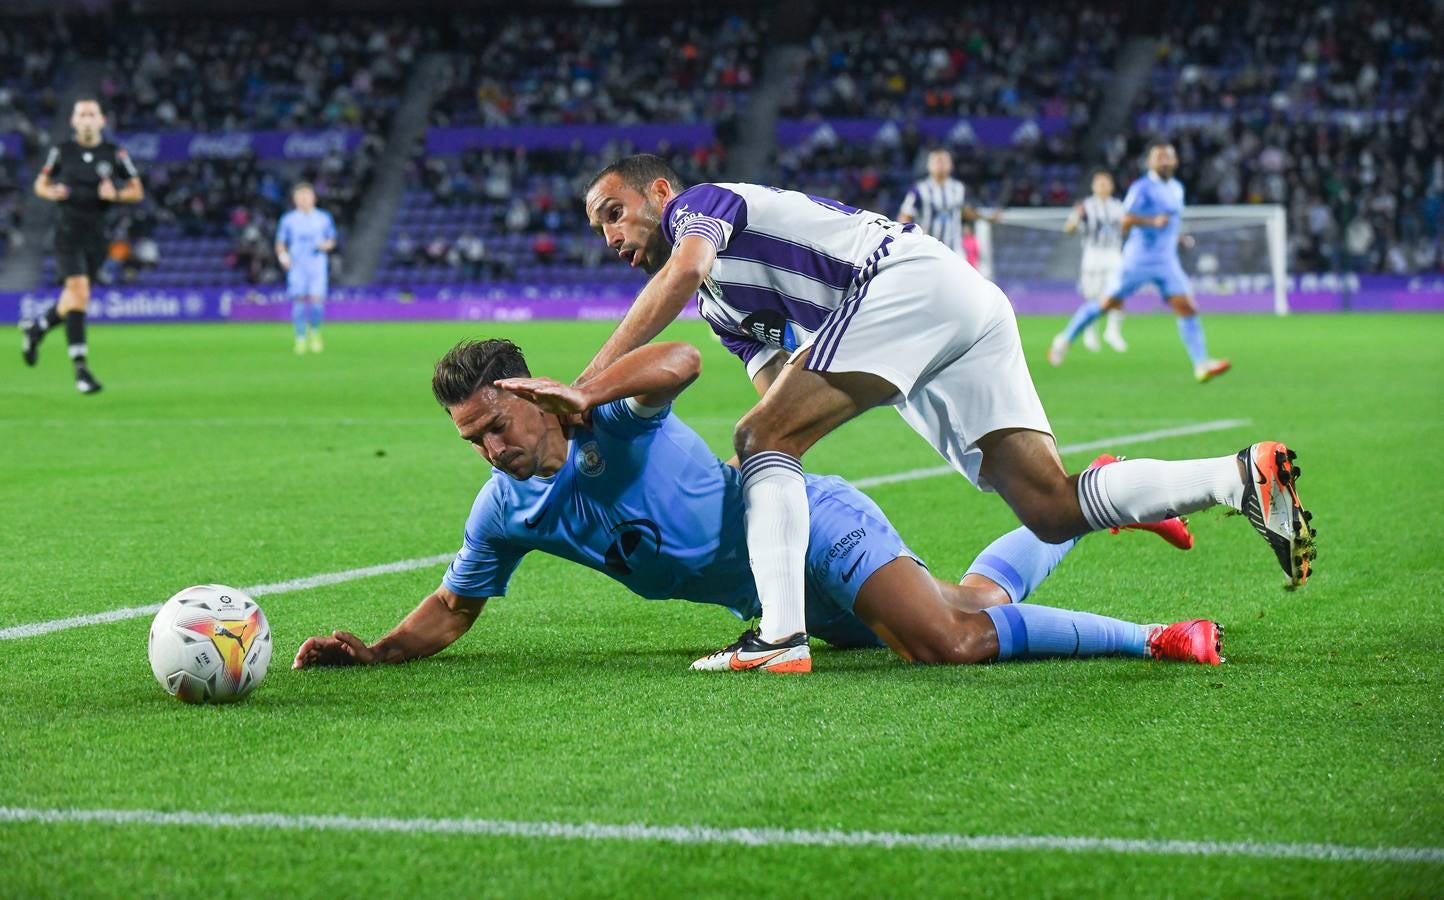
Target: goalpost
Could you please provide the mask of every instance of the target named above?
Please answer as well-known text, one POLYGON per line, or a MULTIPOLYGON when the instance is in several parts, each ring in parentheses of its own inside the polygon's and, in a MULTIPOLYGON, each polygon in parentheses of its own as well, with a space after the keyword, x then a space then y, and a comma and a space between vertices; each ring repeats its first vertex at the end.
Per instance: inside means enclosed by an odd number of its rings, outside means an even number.
MULTIPOLYGON (((1289 313, 1287 274, 1287 225, 1283 205, 1195 205, 1184 209, 1182 233, 1194 237, 1195 247, 1182 251, 1184 266, 1196 286, 1228 285, 1232 290, 1241 285, 1265 285, 1272 295, 1272 311, 1279 316, 1289 313)), ((1000 282, 1019 279, 1043 282, 1076 281, 1083 249, 1078 235, 1062 232, 1072 207, 1008 207, 997 224, 980 219, 974 223, 983 275, 1000 282)))

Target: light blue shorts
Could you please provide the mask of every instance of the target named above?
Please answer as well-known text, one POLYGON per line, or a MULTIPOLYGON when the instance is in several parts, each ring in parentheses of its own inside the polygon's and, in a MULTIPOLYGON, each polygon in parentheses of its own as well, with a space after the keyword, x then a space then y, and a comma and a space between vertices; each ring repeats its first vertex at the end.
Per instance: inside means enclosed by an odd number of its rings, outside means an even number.
POLYGON ((1181 265, 1176 260, 1168 262, 1135 265, 1130 266, 1125 260, 1104 297, 1123 299, 1149 284, 1154 284, 1163 300, 1173 296, 1192 296, 1191 284, 1181 265))
MULTIPOLYGON (((810 537, 806 562, 806 622, 808 634, 841 649, 885 647, 879 637, 856 616, 853 609, 859 589, 876 570, 902 556, 916 559, 878 506, 860 491, 837 476, 806 476, 810 509, 810 537)), ((756 604, 743 618, 760 616, 760 604, 756 604)))
POLYGON ((304 266, 293 264, 287 275, 287 294, 293 298, 306 298, 325 299, 328 289, 328 273, 324 266, 304 266))

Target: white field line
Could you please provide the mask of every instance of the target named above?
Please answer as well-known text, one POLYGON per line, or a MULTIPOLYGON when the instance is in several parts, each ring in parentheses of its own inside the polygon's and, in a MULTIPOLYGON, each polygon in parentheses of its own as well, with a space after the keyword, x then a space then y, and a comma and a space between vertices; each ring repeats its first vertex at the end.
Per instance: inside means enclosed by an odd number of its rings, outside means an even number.
MULTIPOLYGON (((342 583, 378 575, 401 572, 430 567, 450 561, 455 554, 448 553, 335 572, 321 574, 279 582, 240 588, 247 594, 257 597, 342 583)), ((77 616, 0 629, 0 641, 31 637, 78 627, 130 619, 155 614, 163 604, 152 605, 123 608, 94 614, 77 616)))
MULTIPOLYGON (((1249 419, 1223 419, 1188 425, 1128 434, 1086 442, 1064 445, 1058 448, 1060 455, 1094 450, 1107 449, 1159 439, 1226 430, 1252 424, 1249 419)), ((867 488, 887 484, 909 481, 955 473, 955 469, 950 466, 937 466, 909 470, 892 474, 853 479, 849 482, 859 488, 867 488)))
MULTIPOLYGON (((311 576, 275 583, 240 588, 245 592, 256 597, 342 583, 378 575, 430 567, 451 560, 452 554, 440 554, 435 556, 404 560, 373 566, 311 576)), ((152 604, 71 617, 0 629, 0 640, 28 638, 68 629, 125 620, 155 614, 162 604, 152 604)), ((1059 447, 1060 453, 1066 454, 1104 448, 1113 448, 1159 439, 1225 430, 1250 424, 1248 419, 1226 419, 1122 435, 1059 447)), ((951 466, 938 466, 852 480, 859 489, 955 473, 951 466)))
POLYGON ((1321 843, 1275 843, 1014 835, 980 835, 760 828, 727 828, 473 819, 358 817, 335 815, 238 814, 183 811, 18 808, 0 806, 0 824, 11 823, 173 826, 270 830, 463 835, 538 839, 698 845, 845 847, 954 852, 1022 851, 1206 857, 1230 857, 1337 862, 1444 864, 1444 847, 1368 847, 1321 843))

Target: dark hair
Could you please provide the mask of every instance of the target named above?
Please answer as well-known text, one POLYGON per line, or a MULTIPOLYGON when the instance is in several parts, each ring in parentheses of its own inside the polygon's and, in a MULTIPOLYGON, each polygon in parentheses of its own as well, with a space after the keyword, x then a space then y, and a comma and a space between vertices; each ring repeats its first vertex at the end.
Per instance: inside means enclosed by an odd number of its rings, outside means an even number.
POLYGON ((1108 177, 1113 181, 1113 175, 1107 168, 1098 168, 1093 171, 1090 176, 1090 180, 1102 176, 1108 177))
POLYGON ((297 191, 304 189, 309 190, 315 193, 314 185, 311 182, 302 180, 295 183, 291 189, 291 193, 293 194, 297 191))
POLYGON ((601 180, 613 174, 619 175, 625 184, 637 191, 645 194, 646 189, 658 178, 666 179, 675 193, 679 193, 685 188, 681 178, 666 160, 654 154, 635 154, 620 159, 604 168, 594 176, 588 184, 584 193, 589 192, 601 180))
POLYGON ((507 339, 489 339, 480 341, 465 340, 452 347, 436 364, 432 381, 433 394, 439 403, 447 409, 465 402, 478 390, 500 379, 515 377, 530 377, 530 372, 521 349, 507 339))

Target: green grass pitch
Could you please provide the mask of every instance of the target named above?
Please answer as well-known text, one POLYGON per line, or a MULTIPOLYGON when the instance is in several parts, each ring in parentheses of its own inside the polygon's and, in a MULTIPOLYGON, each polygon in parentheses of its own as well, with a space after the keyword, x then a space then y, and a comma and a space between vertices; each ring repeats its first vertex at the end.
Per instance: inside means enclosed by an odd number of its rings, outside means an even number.
MULTIPOLYGON (((1177 458, 1231 453, 1255 438, 1279 437, 1299 449, 1303 495, 1321 532, 1317 574, 1304 590, 1286 594, 1271 554, 1241 518, 1196 515, 1197 548, 1183 555, 1142 534, 1088 537, 1033 599, 1148 622, 1207 615, 1227 625, 1226 666, 1216 669, 1116 659, 922 669, 885 653, 818 650, 808 678, 711 677, 687 671, 691 659, 736 637, 737 622, 718 608, 638 600, 601 575, 533 555, 465 639, 435 659, 394 668, 291 672, 288 661, 304 637, 341 627, 375 639, 438 583, 441 566, 261 598, 276 637, 272 672, 255 696, 233 708, 189 708, 163 695, 145 662, 146 617, 0 642, 0 807, 304 814, 993 835, 1036 835, 1401 847, 1444 847, 1444 549, 1444 316, 1211 317, 1209 342, 1237 368, 1215 384, 1194 385, 1170 320, 1130 319, 1128 355, 1075 353, 1058 371, 1040 361, 1057 320, 1023 321, 1033 371, 1062 444, 1235 417, 1253 425, 1120 447, 1119 453, 1177 458)), ((0 379, 0 628, 161 601, 189 583, 257 584, 447 552, 458 546, 464 516, 487 471, 428 396, 431 362, 461 336, 512 336, 539 374, 572 377, 609 330, 607 323, 478 325, 329 326, 325 354, 295 358, 286 326, 100 326, 92 334, 93 365, 108 389, 96 398, 74 393, 58 337, 32 372, 12 358, 0 379)), ((0 825, 0 896, 591 895, 734 896, 1444 894, 1444 864, 1079 852, 710 845, 493 836, 13 822, 0 825)), ((880 486, 869 491, 938 574, 955 575, 1014 519, 1002 503, 950 475, 880 486)), ((934 453, 886 409, 853 422, 809 454, 808 469, 860 478, 939 464, 934 453)), ((696 323, 670 332, 702 346, 707 370, 677 408, 722 454, 752 395, 737 367, 696 323)))

